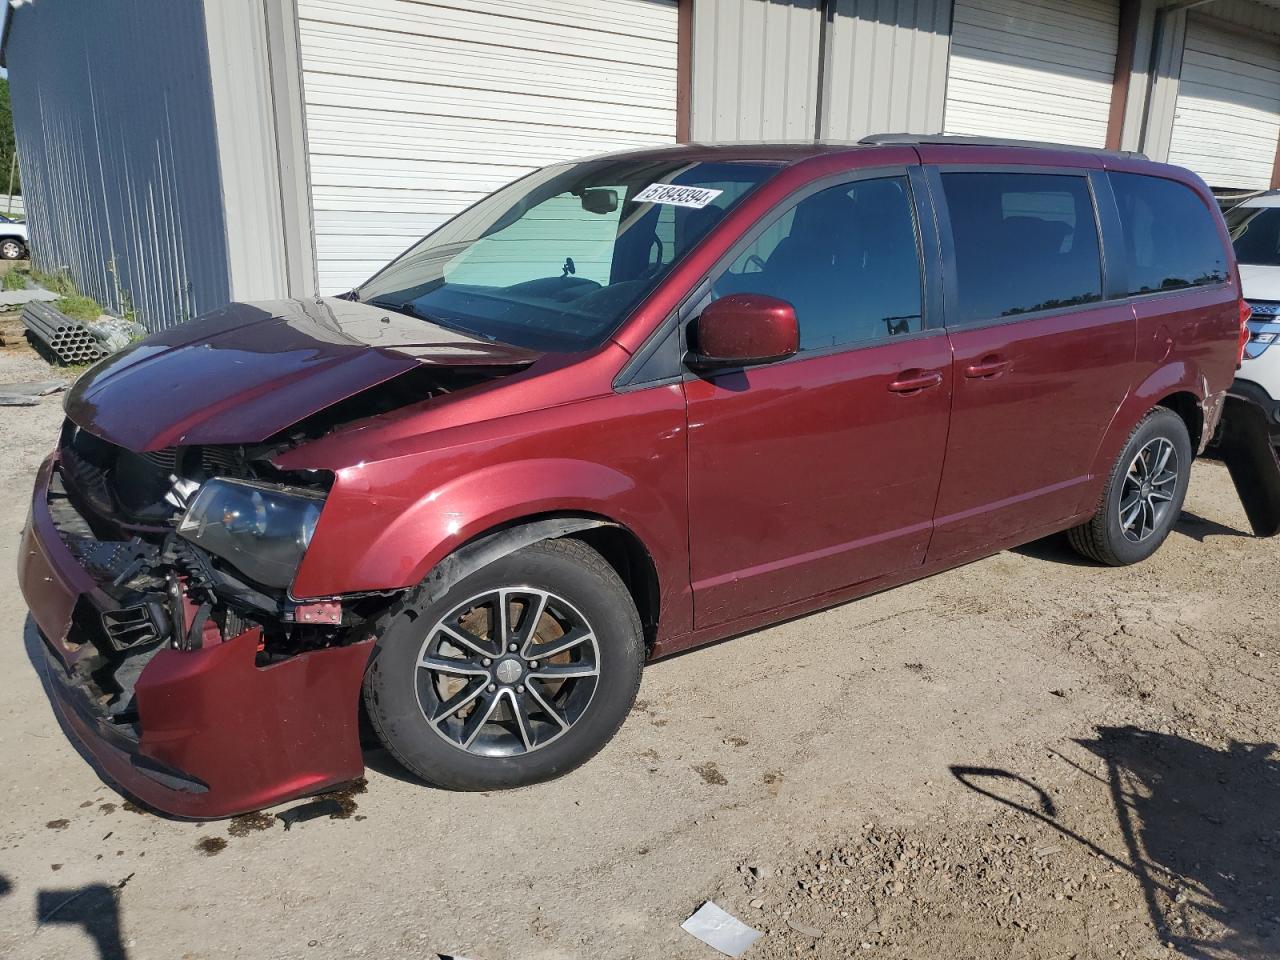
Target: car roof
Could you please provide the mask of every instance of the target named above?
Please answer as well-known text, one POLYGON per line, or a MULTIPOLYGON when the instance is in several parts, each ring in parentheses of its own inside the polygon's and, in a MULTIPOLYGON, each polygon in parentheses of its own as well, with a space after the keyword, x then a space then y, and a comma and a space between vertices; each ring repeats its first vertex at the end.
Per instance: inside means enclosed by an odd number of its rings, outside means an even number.
POLYGON ((975 162, 986 162, 992 151, 1007 152, 1011 158, 1050 154, 1075 158, 1084 166, 1098 166, 1097 160, 1148 161, 1144 154, 1126 151, 1115 151, 1065 144, 951 135, 875 134, 856 141, 829 140, 725 142, 668 144, 609 153, 601 156, 612 158, 647 158, 684 160, 690 162, 756 161, 789 164, 824 155, 863 153, 886 147, 934 148, 929 153, 935 153, 937 148, 957 148, 954 159, 964 162, 967 153, 982 151, 983 159, 974 158, 975 162))
POLYGON ((907 153, 914 154, 914 162, 939 165, 1023 166, 1132 173, 1176 179, 1209 197, 1209 189, 1192 171, 1152 161, 1140 153, 1107 150, 1076 145, 945 135, 878 134, 859 141, 800 141, 696 143, 657 145, 590 157, 594 161, 635 160, 659 163, 732 162, 770 163, 781 167, 818 163, 838 157, 846 159, 848 167, 903 164, 907 153))

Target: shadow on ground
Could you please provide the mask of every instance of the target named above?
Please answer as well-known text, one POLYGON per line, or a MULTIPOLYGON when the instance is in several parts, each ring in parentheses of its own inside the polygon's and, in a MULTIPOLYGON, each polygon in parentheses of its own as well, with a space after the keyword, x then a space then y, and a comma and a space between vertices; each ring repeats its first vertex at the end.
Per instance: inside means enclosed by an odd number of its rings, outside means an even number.
POLYGON ((1060 533, 1010 549, 1011 553, 1033 559, 1071 566, 1099 567, 1098 563, 1083 557, 1072 548, 1065 533, 1060 533))
POLYGON ((1107 852, 1099 839, 1082 836, 1061 822, 1051 796, 1028 778, 998 768, 952 767, 953 775, 972 790, 1037 819, 1131 874, 1140 885, 1152 928, 1160 939, 1192 957, 1272 957, 1280 955, 1280 768, 1276 744, 1232 742, 1222 750, 1177 736, 1130 727, 1105 727, 1092 739, 1077 742, 1104 762, 1106 772, 1102 782, 1108 792, 1124 842, 1123 854, 1107 852))
MULTIPOLYGON (((116 885, 94 884, 76 888, 41 890, 37 893, 35 912, 38 925, 61 924, 82 927, 96 948, 98 960, 129 960, 121 934, 119 892, 129 880, 127 878, 116 885)), ((0 873, 0 899, 14 892, 12 884, 6 876, 0 873)))
POLYGON ((99 960, 127 960, 128 955, 122 939, 118 895, 123 883, 117 885, 93 884, 77 888, 42 890, 37 892, 36 913, 38 925, 61 924, 82 927, 95 946, 99 960))
MULTIPOLYGON (((1081 556, 1071 547, 1066 533, 1060 533, 1013 548, 1010 552, 1033 559, 1073 566, 1083 566, 1098 567, 1097 563, 1081 556)), ((1200 516, 1185 509, 1180 515, 1173 532, 1203 543, 1210 537, 1241 538, 1252 538, 1253 534, 1200 516)))
POLYGON ((1175 527, 1176 531, 1199 542, 1204 543, 1208 537, 1252 538, 1253 534, 1202 517, 1196 514, 1184 510, 1180 516, 1179 520, 1175 527))

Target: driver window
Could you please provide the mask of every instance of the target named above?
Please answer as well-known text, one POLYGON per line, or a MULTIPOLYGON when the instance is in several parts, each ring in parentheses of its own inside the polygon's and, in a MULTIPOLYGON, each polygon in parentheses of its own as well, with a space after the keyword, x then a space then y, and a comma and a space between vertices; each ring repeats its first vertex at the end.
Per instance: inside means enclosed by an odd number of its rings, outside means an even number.
POLYGON ((802 200, 773 222, 714 284, 713 297, 750 292, 781 298, 793 304, 799 325, 801 351, 873 342, 922 330, 921 273, 916 228, 907 181, 903 176, 859 181, 827 189, 802 200))

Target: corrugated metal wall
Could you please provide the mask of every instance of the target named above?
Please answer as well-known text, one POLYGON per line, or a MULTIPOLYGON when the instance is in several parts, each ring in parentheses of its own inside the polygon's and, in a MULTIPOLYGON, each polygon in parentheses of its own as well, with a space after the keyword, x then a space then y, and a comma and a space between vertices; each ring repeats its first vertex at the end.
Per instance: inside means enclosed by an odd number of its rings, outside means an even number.
POLYGON ((1213 18, 1194 16, 1188 17, 1176 107, 1170 139, 1169 161, 1195 170, 1212 187, 1263 191, 1270 186, 1280 132, 1280 45, 1263 32, 1245 37, 1213 18))
POLYGON ((282 280, 287 270, 279 170, 277 161, 266 19, 263 14, 263 0, 209 0, 204 4, 217 132, 224 213, 228 237, 233 239, 227 250, 232 296, 238 300, 269 299, 283 295, 282 280), (239 242, 239 238, 253 238, 250 242, 239 242))
POLYGON ((549 162, 675 140, 677 7, 674 0, 582 0, 570 6, 547 0, 513 0, 499 5, 470 0, 299 0, 299 18, 320 290, 331 294, 359 284, 420 237, 496 188, 549 162))
POLYGON ((822 138, 855 140, 874 132, 937 133, 942 129, 951 23, 951 0, 911 0, 887 3, 882 0, 834 0, 828 34, 824 73, 823 116, 819 131, 822 138))
POLYGON ((694 0, 691 130, 693 140, 856 139, 873 132, 939 132, 942 122, 952 0, 829 0, 825 31, 822 0, 694 0))
POLYGON ((133 307, 151 328, 167 326, 227 302, 231 292, 217 142, 203 6, 200 0, 135 0, 105 4, 97 0, 37 0, 14 10, 7 52, 16 132, 36 265, 46 271, 67 267, 82 290, 118 312, 133 307))
POLYGON ((820 0, 694 0, 691 114, 691 136, 694 141, 722 141, 812 139, 815 133, 821 12, 820 0))
POLYGON ((956 0, 946 103, 945 132, 1059 142, 1098 147, 1105 145, 1117 50, 1119 10, 1116 0, 1075 0, 1071 4, 1001 0, 956 0))
POLYGON ((1200 7, 1194 8, 1198 14, 1203 14, 1257 31, 1275 35, 1280 33, 1280 10, 1273 5, 1269 6, 1247 0, 1213 0, 1213 2, 1200 7))

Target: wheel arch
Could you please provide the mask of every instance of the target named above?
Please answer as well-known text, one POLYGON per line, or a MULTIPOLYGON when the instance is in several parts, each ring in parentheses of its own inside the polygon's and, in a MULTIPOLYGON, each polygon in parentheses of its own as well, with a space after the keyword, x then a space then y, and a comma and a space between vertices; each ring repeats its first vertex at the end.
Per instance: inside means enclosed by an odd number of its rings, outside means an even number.
POLYGON ((1187 425, 1191 438, 1193 454, 1201 453, 1205 442, 1204 429, 1210 417, 1205 409, 1211 395, 1204 373, 1195 365, 1183 360, 1162 365, 1154 370, 1128 394, 1117 410, 1095 453, 1088 483, 1084 484, 1076 512, 1082 516, 1096 503, 1111 469, 1133 430, 1152 410, 1164 407, 1177 413, 1187 425))
POLYGON ((642 539, 627 526, 606 516, 584 511, 570 511, 536 514, 512 519, 478 534, 447 555, 430 570, 423 582, 432 595, 439 596, 469 575, 501 558, 533 544, 553 539, 570 538, 579 540, 599 552, 615 571, 632 597, 644 628, 646 648, 651 651, 656 639, 661 603, 661 589, 656 563, 642 539))
POLYGON ((1191 441, 1193 453, 1203 448, 1203 440, 1205 417, 1202 398, 1187 390, 1180 390, 1162 398, 1151 408, 1164 407, 1176 413, 1183 421, 1187 428, 1191 441))

